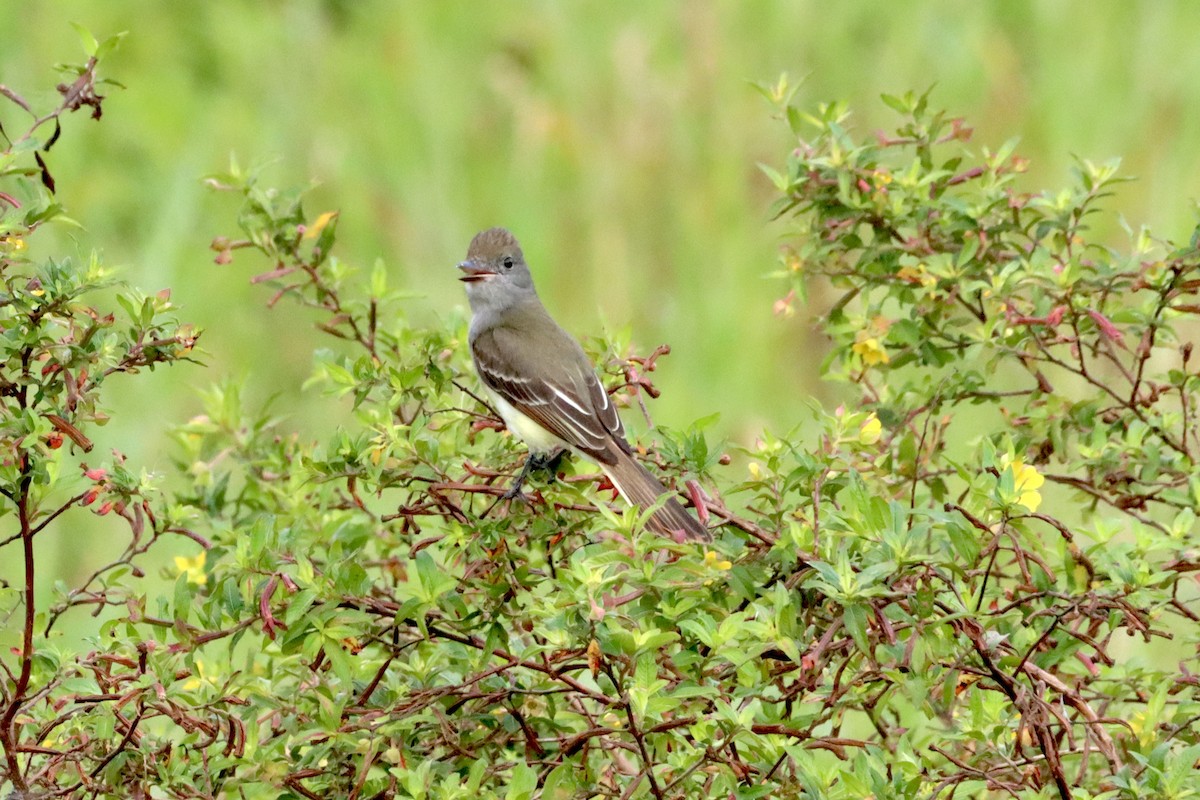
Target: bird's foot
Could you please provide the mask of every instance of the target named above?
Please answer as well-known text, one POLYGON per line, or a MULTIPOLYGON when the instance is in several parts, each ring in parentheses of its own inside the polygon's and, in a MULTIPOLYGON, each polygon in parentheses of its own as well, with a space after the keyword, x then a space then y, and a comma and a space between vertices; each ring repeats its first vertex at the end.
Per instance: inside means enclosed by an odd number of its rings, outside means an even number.
POLYGON ((515 484, 511 487, 500 496, 500 499, 506 501, 518 500, 527 505, 532 506, 533 504, 529 496, 522 491, 520 483, 513 483, 515 484))
POLYGON ((535 471, 548 471, 552 481, 556 478, 557 470, 567 452, 565 448, 560 448, 555 451, 544 453, 529 453, 521 471, 510 488, 502 495, 502 499, 507 500, 519 499, 528 505, 532 505, 530 498, 522 492, 522 487, 531 473, 535 471))
POLYGON ((528 461, 530 470, 543 471, 547 473, 551 482, 557 480, 557 472, 568 452, 564 447, 557 450, 541 454, 531 454, 528 461))

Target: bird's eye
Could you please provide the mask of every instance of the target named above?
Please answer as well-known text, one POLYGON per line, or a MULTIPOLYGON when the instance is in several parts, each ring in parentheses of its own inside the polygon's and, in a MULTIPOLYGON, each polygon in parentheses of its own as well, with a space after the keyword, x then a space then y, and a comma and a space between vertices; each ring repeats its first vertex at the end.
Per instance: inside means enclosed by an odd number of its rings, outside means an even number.
POLYGON ((502 262, 503 267, 507 270, 512 268, 514 264, 513 257, 505 257, 502 262))

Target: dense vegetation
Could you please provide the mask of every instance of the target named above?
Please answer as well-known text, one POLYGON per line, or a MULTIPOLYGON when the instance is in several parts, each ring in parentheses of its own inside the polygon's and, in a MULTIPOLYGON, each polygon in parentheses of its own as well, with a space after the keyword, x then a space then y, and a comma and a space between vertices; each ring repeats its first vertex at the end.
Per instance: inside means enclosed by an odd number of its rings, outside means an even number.
MULTIPOLYGON (((1198 791, 1196 523, 1196 382, 1181 325, 1199 311, 1197 242, 1173 246, 1140 232, 1128 254, 1090 243, 1086 225, 1116 180, 1114 166, 1079 163, 1076 183, 1062 191, 1027 193, 1013 186, 1025 163, 1010 147, 976 148, 970 128, 913 96, 884 98, 900 119, 891 134, 856 134, 844 107, 793 108, 785 82, 763 89, 796 138, 772 175, 791 234, 780 274, 793 291, 776 309, 786 315, 814 287, 838 293, 822 320, 831 344, 823 373, 856 389, 858 402, 827 411, 796 398, 821 435, 766 434, 742 449, 707 440, 704 422, 643 437, 644 458, 688 496, 718 535, 710 550, 649 535, 584 462, 537 488, 532 506, 498 501, 524 454, 475 393, 460 318, 447 328, 412 325, 409 296, 390 287, 384 265, 362 270, 336 257, 337 213, 305 211, 300 193, 274 191, 237 165, 208 183, 242 199, 237 232, 212 242, 217 262, 252 272, 266 305, 302 304, 329 338, 312 376, 355 420, 321 444, 264 409, 247 407, 233 381, 209 389, 204 412, 176 429, 177 474, 168 482, 90 446, 112 384, 193 356, 198 331, 178 321, 169 296, 116 287, 100 259, 29 258, 29 241, 62 217, 55 185, 82 177, 52 174, 45 161, 63 113, 102 108, 96 66, 115 42, 88 42, 90 61, 72 72, 58 109, 7 135, 0 165, 0 267, 4 281, 0 435, 1 553, 22 562, 24 584, 0 588, 0 612, 22 631, 18 648, 0 655, 0 772, 15 797, 831 797, 1186 797, 1198 791), (88 513, 120 521, 126 548, 79 585, 36 592, 37 544, 88 513), (175 560, 166 592, 140 566, 165 539, 186 540, 193 554, 175 560), (62 646, 61 624, 98 615, 86 647, 62 646)), ((649 414, 660 348, 638 356, 603 341, 590 345, 626 415, 649 414)))

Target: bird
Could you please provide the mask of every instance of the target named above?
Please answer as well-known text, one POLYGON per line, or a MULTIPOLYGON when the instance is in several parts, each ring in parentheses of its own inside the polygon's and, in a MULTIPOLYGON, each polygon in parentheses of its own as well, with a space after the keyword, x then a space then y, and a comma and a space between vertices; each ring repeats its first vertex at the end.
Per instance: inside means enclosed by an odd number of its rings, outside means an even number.
POLYGON ((470 243, 465 261, 458 264, 472 313, 468 341, 476 372, 508 429, 527 444, 529 456, 509 495, 516 497, 529 470, 555 463, 567 450, 595 461, 625 501, 644 510, 668 496, 646 523, 651 530, 677 540, 712 541, 712 534, 634 457, 618 412, 579 343, 553 320, 537 294, 532 274, 517 239, 507 229, 496 227, 479 232, 470 243))

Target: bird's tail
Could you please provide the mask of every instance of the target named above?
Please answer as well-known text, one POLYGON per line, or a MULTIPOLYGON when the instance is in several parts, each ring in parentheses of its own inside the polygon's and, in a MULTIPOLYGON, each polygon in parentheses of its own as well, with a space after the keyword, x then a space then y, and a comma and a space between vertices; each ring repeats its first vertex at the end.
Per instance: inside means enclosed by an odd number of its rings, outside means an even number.
MULTIPOLYGON (((613 463, 601 463, 601 467, 624 499, 631 504, 644 509, 656 503, 667 491, 659 481, 631 455, 615 448, 613 463)), ((688 539, 702 541, 712 541, 712 536, 706 528, 686 511, 676 498, 672 497, 652 515, 646 526, 658 533, 673 537, 680 531, 688 539)))

